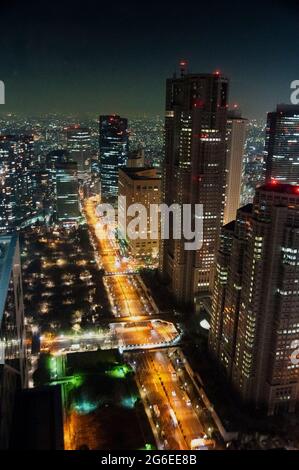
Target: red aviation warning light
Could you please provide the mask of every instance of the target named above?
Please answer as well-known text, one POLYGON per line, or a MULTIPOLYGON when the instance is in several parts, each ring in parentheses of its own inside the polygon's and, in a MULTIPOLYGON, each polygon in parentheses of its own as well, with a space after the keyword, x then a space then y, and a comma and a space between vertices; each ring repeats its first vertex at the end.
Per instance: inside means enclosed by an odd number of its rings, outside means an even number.
POLYGON ((181 76, 182 77, 186 74, 188 65, 188 61, 184 59, 181 59, 179 62, 179 64, 181 76))

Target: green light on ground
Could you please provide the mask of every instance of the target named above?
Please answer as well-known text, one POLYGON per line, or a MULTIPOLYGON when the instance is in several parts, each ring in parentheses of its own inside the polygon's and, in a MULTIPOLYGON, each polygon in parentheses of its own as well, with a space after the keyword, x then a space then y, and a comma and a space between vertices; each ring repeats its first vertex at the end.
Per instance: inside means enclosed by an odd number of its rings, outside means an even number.
POLYGON ((70 378, 70 381, 73 387, 77 387, 76 388, 82 385, 83 381, 83 377, 79 375, 75 375, 70 378))
POLYGON ((155 448, 152 444, 148 443, 146 443, 144 447, 139 450, 155 450, 155 448))
POLYGON ((86 401, 82 401, 84 402, 73 404, 72 406, 73 410, 80 414, 88 414, 96 410, 98 404, 96 403, 86 401))
POLYGON ((147 443, 145 445, 145 449, 148 450, 153 450, 154 448, 155 447, 151 444, 147 443))
POLYGON ((125 374, 122 368, 120 367, 116 367, 111 370, 106 372, 108 375, 114 378, 123 379, 125 378, 125 374))
POLYGON ((126 365, 120 365, 122 366, 117 366, 108 371, 106 371, 106 374, 114 378, 123 379, 127 377, 125 376, 131 372, 131 368, 126 365))
POLYGON ((133 396, 131 397, 126 397, 121 400, 121 404, 124 408, 128 408, 130 409, 134 408, 135 404, 137 400, 137 397, 133 396))

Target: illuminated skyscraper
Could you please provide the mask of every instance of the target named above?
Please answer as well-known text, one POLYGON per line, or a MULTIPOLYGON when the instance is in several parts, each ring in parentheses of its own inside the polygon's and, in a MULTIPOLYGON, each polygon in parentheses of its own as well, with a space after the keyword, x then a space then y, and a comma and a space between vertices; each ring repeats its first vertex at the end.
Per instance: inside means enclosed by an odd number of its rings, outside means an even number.
POLYGON ((104 116, 100 116, 99 125, 99 133, 100 167, 101 191, 103 200, 112 200, 116 198, 118 193, 118 171, 119 167, 125 166, 127 161, 128 153, 128 133, 127 129, 128 125, 127 119, 121 117, 117 115, 106 115, 104 116))
POLYGON ((44 205, 54 222, 59 222, 65 225, 71 225, 75 224, 81 219, 81 215, 79 197, 79 180, 77 166, 77 162, 71 161, 71 156, 67 151, 61 150, 54 150, 47 155, 45 165, 44 172, 46 187, 40 186, 43 191, 44 205))
POLYGON ((299 345, 299 186, 272 182, 257 188, 253 204, 238 209, 237 220, 223 227, 221 237, 221 242, 217 258, 217 268, 215 285, 213 294, 211 328, 209 341, 210 349, 235 389, 245 402, 273 414, 283 411, 293 412, 299 399, 299 365, 296 356, 296 340, 299 345), (293 352, 295 361, 291 360, 293 352))
POLYGON ((242 118, 240 113, 234 110, 235 111, 229 111, 227 123, 227 160, 226 167, 227 171, 226 176, 226 193, 224 215, 224 225, 235 219, 236 213, 240 205, 241 184, 244 150, 246 135, 246 126, 247 120, 242 118))
POLYGON ((57 202, 56 179, 57 169, 56 165, 67 163, 69 160, 69 155, 67 151, 59 149, 55 149, 47 154, 45 159, 45 163, 41 170, 39 185, 39 190, 40 198, 45 213, 48 214, 52 221, 56 223, 57 207, 57 202))
POLYGON ((27 372, 25 348, 24 310, 23 301, 20 255, 18 237, 14 234, 0 236, 0 449, 8 448, 9 444, 16 395, 17 391, 23 387, 27 386, 27 372))
POLYGON ((216 72, 212 74, 196 74, 186 73, 186 62, 181 61, 181 76, 167 80, 166 89, 165 148, 165 157, 162 167, 162 201, 169 206, 174 203, 183 204, 203 204, 203 247, 197 251, 186 251, 184 247, 184 240, 174 240, 170 234, 170 240, 162 240, 162 246, 160 256, 160 270, 165 278, 170 280, 171 289, 179 303, 193 305, 197 295, 209 291, 213 283, 214 259, 223 217, 225 194, 226 137, 228 87, 228 80, 216 72))
POLYGON ((72 225, 77 223, 81 216, 79 203, 77 165, 75 162, 62 162, 60 163, 56 163, 55 168, 56 173, 55 178, 56 212, 56 217, 59 222, 65 225, 72 225))
POLYGON ((79 174, 86 173, 90 173, 91 167, 91 135, 89 129, 78 126, 74 126, 67 129, 67 149, 69 153, 69 160, 77 163, 77 167, 79 174))
POLYGON ((0 232, 10 232, 18 229, 29 221, 35 215, 35 208, 33 202, 33 180, 34 156, 34 145, 33 136, 29 135, 5 135, 0 137, 0 232))
POLYGON ((299 180, 299 105, 284 105, 278 105, 276 111, 268 113, 266 133, 266 143, 265 147, 266 159, 266 181, 269 182, 271 178, 283 183, 298 184, 299 180))

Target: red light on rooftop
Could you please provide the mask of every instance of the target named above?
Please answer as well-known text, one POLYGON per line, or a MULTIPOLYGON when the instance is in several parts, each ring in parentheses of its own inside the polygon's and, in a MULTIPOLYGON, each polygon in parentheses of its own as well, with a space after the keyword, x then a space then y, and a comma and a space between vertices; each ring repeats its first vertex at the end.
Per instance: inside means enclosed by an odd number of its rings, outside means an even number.
POLYGON ((215 75, 219 76, 220 74, 220 70, 216 70, 215 72, 214 70, 214 75, 215 75))
POLYGON ((184 76, 187 70, 188 63, 187 60, 183 59, 182 58, 179 62, 179 66, 181 75, 182 78, 184 76))

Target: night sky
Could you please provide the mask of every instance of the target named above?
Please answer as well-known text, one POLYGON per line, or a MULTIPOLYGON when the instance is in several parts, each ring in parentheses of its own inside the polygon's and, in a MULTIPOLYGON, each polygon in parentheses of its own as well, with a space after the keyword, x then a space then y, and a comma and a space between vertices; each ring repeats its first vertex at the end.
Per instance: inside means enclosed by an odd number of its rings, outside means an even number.
POLYGON ((231 79, 230 94, 232 103, 239 103, 245 116, 261 118, 279 102, 289 102, 289 85, 292 80, 299 79, 299 9, 294 1, 215 1, 209 0, 205 2, 184 0, 179 2, 167 0, 138 1, 98 0, 33 2, 1 0, 0 50, 1 54, 0 77, 6 84, 6 105, 1 106, 0 112, 13 111, 31 114, 47 112, 78 113, 105 113, 114 112, 129 116, 147 114, 163 114, 165 78, 172 75, 180 58, 188 58, 190 72, 211 72, 218 69, 231 79))

